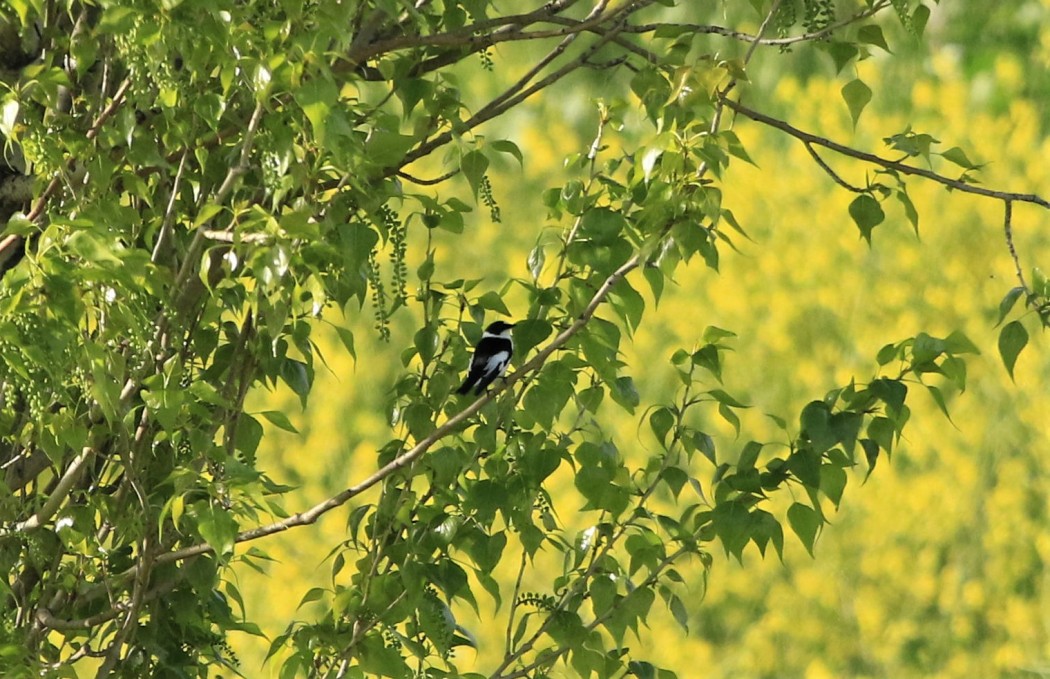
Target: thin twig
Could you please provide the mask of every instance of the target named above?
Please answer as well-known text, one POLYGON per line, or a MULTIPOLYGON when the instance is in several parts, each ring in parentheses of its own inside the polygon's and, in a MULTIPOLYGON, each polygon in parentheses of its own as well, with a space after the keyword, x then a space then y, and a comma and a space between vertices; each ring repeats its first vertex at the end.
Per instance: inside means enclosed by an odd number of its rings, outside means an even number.
POLYGON ((430 186, 442 183, 459 174, 461 168, 456 168, 432 179, 421 179, 401 170, 396 172, 396 176, 418 185, 425 186, 430 186))
POLYGON ((270 242, 274 239, 273 235, 265 233, 236 233, 226 229, 217 230, 213 229, 203 229, 201 232, 203 238, 219 242, 230 243, 242 243, 253 244, 266 243, 270 242))
POLYGON ((166 246, 170 239, 174 221, 175 205, 188 154, 188 149, 184 149, 181 155, 178 167, 173 182, 164 218, 151 255, 151 263, 159 264, 161 256, 166 250, 166 246))
MULTIPOLYGON (((227 196, 233 189, 237 179, 247 172, 256 132, 264 110, 263 103, 258 101, 245 131, 238 162, 230 167, 222 183, 213 197, 212 202, 217 205, 221 205, 227 196)), ((199 252, 206 238, 203 227, 210 219, 200 224, 188 249, 184 260, 173 285, 173 300, 177 300, 181 294, 181 290, 198 264, 199 252)))
MULTIPOLYGON (((880 0, 872 6, 841 20, 832 23, 822 29, 805 33, 800 35, 781 38, 763 38, 764 31, 760 29, 755 35, 727 28, 722 26, 686 23, 654 23, 631 26, 625 32, 636 34, 649 33, 662 29, 675 29, 685 33, 716 35, 727 37, 743 42, 767 46, 787 46, 804 42, 822 40, 840 29, 874 15, 890 6, 889 0, 880 0)), ((767 16, 773 16, 771 11, 767 16)))
POLYGON ((869 193, 869 191, 852 185, 840 177, 819 155, 813 147, 812 143, 808 142, 803 142, 804 146, 814 160, 837 185, 851 192, 858 193, 869 193))
POLYGON ((523 579, 527 564, 527 550, 523 547, 518 571, 513 591, 506 630, 505 641, 505 654, 512 654, 513 638, 513 628, 515 620, 515 612, 518 606, 518 599, 520 592, 523 579))
POLYGON ((1022 288, 1029 290, 1024 277, 1021 264, 1013 241, 1012 220, 1012 200, 1004 199, 1004 233, 1007 246, 1015 267, 1016 275, 1022 288))

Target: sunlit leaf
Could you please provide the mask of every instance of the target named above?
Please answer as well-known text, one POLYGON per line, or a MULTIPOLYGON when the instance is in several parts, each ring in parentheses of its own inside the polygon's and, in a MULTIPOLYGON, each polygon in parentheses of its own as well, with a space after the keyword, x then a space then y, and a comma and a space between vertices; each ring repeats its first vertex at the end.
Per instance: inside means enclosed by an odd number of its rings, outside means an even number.
POLYGON ((848 106, 854 127, 855 127, 861 114, 871 100, 872 96, 872 91, 864 82, 858 79, 854 79, 845 85, 841 91, 842 96, 848 106))
POLYGON ((999 353, 1010 377, 1014 379, 1014 369, 1018 356, 1027 344, 1029 337, 1027 331, 1020 322, 1015 320, 1005 325, 1000 332, 998 342, 999 353))

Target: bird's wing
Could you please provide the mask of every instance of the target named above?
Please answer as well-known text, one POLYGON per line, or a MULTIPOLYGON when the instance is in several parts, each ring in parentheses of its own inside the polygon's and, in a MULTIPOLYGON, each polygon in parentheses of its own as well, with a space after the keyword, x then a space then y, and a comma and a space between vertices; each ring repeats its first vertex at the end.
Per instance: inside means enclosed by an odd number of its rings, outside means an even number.
POLYGON ((501 375, 506 368, 511 353, 507 351, 501 351, 494 354, 489 358, 484 367, 484 373, 487 375, 497 376, 501 375))

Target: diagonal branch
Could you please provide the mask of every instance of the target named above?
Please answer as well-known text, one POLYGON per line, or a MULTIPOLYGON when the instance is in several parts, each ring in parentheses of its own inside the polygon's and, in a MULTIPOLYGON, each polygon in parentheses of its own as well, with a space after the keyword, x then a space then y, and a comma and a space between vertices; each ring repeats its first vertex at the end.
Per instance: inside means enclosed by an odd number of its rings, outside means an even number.
POLYGON ((855 149, 797 128, 786 122, 751 109, 724 96, 721 101, 731 109, 753 120, 782 131, 809 145, 821 146, 841 154, 903 174, 922 177, 961 192, 1006 201, 1030 203, 1050 210, 1050 202, 1036 194, 1008 192, 990 189, 948 177, 926 169, 887 159, 877 155, 855 149))
MULTIPOLYGON (((241 532, 235 538, 236 543, 251 541, 298 527, 312 524, 325 514, 341 506, 354 497, 366 491, 398 471, 408 466, 423 455, 435 444, 456 430, 503 391, 537 370, 547 361, 550 356, 584 328, 618 282, 642 262, 641 254, 636 254, 605 279, 579 317, 518 370, 501 384, 435 429, 432 433, 371 475, 334 496, 304 511, 277 522, 241 532)), ((205 542, 158 556, 155 563, 160 565, 214 552, 214 548, 205 542)), ((123 574, 128 576, 137 572, 136 566, 123 574)))
POLYGON ((817 152, 813 147, 812 142, 803 142, 804 146, 818 166, 837 184, 848 191, 855 193, 869 193, 870 189, 867 190, 853 185, 843 179, 817 152))
MULTIPOLYGON (((395 174, 406 166, 450 142, 454 137, 474 128, 516 106, 538 92, 552 85, 570 73, 586 65, 588 59, 602 47, 615 39, 625 25, 622 22, 605 33, 582 53, 570 62, 529 87, 525 87, 542 69, 563 53, 579 34, 575 33, 567 37, 513 85, 500 95, 493 99, 473 116, 453 131, 447 131, 429 140, 423 142, 410 152, 395 166, 386 169, 382 177, 388 177, 395 174)), ((650 4, 653 0, 639 0, 618 11, 617 16, 623 16, 638 6, 650 4)), ((600 11, 607 3, 603 0, 595 9, 600 11)))
POLYGON ((95 456, 95 449, 86 446, 81 452, 71 463, 48 498, 43 507, 30 517, 14 526, 14 531, 24 531, 39 527, 45 523, 58 511, 66 497, 71 493, 84 470, 87 462, 95 456))

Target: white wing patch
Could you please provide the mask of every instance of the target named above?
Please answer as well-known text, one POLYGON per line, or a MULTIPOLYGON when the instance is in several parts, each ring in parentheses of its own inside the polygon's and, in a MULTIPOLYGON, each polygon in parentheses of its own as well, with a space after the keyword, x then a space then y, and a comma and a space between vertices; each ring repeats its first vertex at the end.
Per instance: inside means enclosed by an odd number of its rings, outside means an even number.
POLYGON ((506 369, 510 356, 510 352, 502 351, 490 356, 484 367, 484 372, 485 376, 495 378, 503 375, 506 369))

